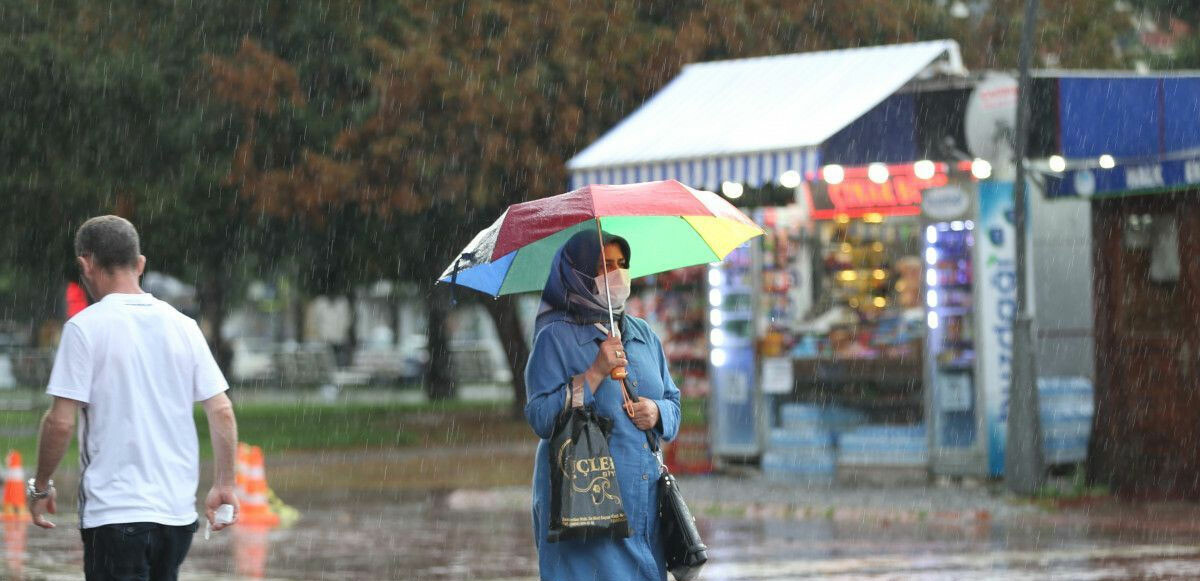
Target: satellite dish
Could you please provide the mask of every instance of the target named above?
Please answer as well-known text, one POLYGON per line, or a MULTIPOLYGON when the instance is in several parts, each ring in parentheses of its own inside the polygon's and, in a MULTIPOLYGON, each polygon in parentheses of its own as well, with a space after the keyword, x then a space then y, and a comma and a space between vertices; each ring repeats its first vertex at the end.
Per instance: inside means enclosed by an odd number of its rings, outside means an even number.
POLYGON ((997 167, 1006 167, 1012 164, 1018 95, 1018 82, 1013 76, 1000 73, 990 73, 975 88, 966 106, 964 121, 964 130, 968 149, 973 156, 987 160, 997 167))

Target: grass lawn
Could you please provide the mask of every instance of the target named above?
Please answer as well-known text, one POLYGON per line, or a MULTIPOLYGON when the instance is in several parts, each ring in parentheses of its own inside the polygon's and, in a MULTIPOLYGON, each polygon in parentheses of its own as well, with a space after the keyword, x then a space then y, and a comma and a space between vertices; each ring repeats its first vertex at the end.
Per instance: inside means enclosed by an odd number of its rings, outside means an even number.
MULTIPOLYGON (((371 449, 453 446, 526 440, 535 437, 523 420, 514 420, 508 417, 508 403, 451 402, 416 404, 377 403, 367 404, 313 404, 245 403, 236 405, 240 440, 263 448, 264 452, 371 449)), ((199 408, 196 415, 202 454, 207 457, 209 450, 207 424, 199 408)))
MULTIPOLYGON (((261 446, 266 454, 288 451, 351 450, 449 446, 526 441, 535 438, 524 421, 510 419, 506 403, 453 402, 421 404, 378 403, 366 404, 286 403, 235 402, 240 441, 261 446)), ((37 431, 41 417, 50 402, 46 397, 24 392, 0 399, 0 451, 15 449, 22 453, 27 471, 31 471, 36 458, 37 431)), ((197 405, 195 416, 202 458, 210 458, 211 454, 207 422, 201 408, 197 405)), ((75 466, 77 460, 77 444, 74 437, 63 467, 75 466)))
MULTIPOLYGON (((531 474, 533 453, 537 439, 523 419, 510 419, 508 402, 368 403, 269 402, 235 399, 240 441, 263 447, 270 483, 283 494, 298 496, 330 490, 398 491, 527 485, 531 474)), ((23 455, 27 474, 35 470, 37 427, 50 399, 31 391, 0 394, 0 451, 17 448, 23 455)), ((208 425, 201 407, 197 405, 195 415, 202 459, 211 459, 208 425)), ((688 425, 703 424, 705 400, 684 400, 682 419, 688 425)), ((67 478, 78 464, 75 438, 58 474, 67 478)))

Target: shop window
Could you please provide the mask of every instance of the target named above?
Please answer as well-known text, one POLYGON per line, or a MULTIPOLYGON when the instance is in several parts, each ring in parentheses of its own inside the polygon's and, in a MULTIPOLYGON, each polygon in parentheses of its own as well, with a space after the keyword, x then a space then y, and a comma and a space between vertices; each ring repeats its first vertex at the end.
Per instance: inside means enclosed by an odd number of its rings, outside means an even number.
POLYGON ((1170 284, 1179 282, 1181 267, 1179 248, 1179 235, 1178 222, 1175 216, 1166 214, 1145 214, 1130 214, 1125 221, 1123 231, 1123 246, 1128 251, 1149 252, 1146 276, 1151 283, 1170 284))
POLYGON ((1183 299, 1180 281, 1179 224, 1175 215, 1164 212, 1154 213, 1132 213, 1124 216, 1121 225, 1121 255, 1117 263, 1117 279, 1122 288, 1120 293, 1121 301, 1118 317, 1124 329, 1129 332, 1157 334, 1176 327, 1180 320, 1177 309, 1183 299))

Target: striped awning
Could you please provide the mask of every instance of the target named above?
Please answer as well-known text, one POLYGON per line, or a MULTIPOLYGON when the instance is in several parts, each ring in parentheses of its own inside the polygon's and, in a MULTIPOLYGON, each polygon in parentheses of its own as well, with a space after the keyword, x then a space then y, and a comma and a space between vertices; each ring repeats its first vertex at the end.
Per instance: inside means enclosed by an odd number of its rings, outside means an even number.
POLYGON ((580 170, 572 172, 570 186, 572 190, 591 184, 625 184, 672 179, 699 188, 716 191, 724 181, 738 182, 757 187, 776 179, 786 171, 793 170, 804 176, 809 171, 815 171, 819 165, 819 152, 815 146, 791 150, 698 159, 681 160, 580 170))
POLYGON ((804 176, 819 169, 820 145, 920 75, 930 72, 961 75, 964 71, 956 42, 946 40, 691 64, 644 105, 568 162, 572 190, 589 184, 624 184, 673 178, 692 187, 716 190, 726 180, 757 187, 780 178, 785 172, 794 171, 804 176))

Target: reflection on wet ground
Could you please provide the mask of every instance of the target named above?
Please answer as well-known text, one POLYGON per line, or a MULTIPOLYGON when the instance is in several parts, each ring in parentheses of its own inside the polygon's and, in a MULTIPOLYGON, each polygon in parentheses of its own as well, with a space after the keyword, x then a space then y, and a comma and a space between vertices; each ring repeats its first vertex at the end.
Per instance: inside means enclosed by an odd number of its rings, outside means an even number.
MULTIPOLYGON (((703 578, 710 581, 799 579, 944 580, 956 579, 1045 580, 1200 579, 1200 544, 1195 536, 1177 533, 1120 533, 1089 526, 1085 520, 1056 526, 988 522, 959 526, 931 524, 882 525, 821 519, 702 518, 701 528, 712 551, 703 578)), ((525 497, 517 490, 398 495, 386 501, 357 501, 329 496, 293 502, 305 515, 293 528, 267 531, 238 526, 207 541, 198 535, 185 568, 187 579, 404 579, 436 581, 458 579, 536 579, 536 564, 525 497)), ((61 515, 58 529, 46 532, 13 525, 4 529, 4 577, 15 579, 79 579, 82 554, 72 515, 61 515)))

